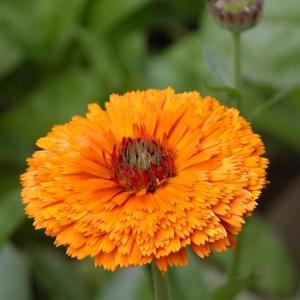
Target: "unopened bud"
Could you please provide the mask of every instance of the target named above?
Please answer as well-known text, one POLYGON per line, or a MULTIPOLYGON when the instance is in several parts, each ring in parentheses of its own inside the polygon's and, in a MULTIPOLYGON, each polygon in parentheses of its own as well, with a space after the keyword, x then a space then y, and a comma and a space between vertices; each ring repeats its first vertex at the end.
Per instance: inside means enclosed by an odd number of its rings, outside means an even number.
POLYGON ((220 26, 234 32, 240 32, 248 29, 256 25, 261 15, 263 7, 263 0, 211 0, 209 4, 209 9, 214 18, 220 26))

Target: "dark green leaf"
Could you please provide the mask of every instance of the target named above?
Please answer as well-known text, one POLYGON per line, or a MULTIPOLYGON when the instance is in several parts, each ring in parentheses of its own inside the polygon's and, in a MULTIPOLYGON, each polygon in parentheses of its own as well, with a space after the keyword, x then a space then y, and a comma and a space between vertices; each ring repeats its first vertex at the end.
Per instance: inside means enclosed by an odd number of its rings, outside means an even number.
POLYGON ((208 290, 208 279, 209 278, 205 277, 206 271, 206 267, 203 260, 198 259, 195 255, 190 255, 189 259, 189 263, 187 267, 174 268, 170 268, 169 272, 170 286, 173 300, 183 300, 206 299, 208 290))
POLYGON ((29 272, 28 267, 24 258, 17 250, 13 245, 8 243, 0 249, 0 299, 7 300, 28 300, 33 299, 31 293, 31 289, 30 276, 29 272))
POLYGON ((143 32, 135 30, 125 35, 120 35, 114 42, 113 47, 116 51, 115 57, 116 56, 119 58, 120 64, 124 70, 125 75, 123 75, 123 82, 128 88, 133 89, 141 89, 144 82, 144 65, 147 58, 147 47, 145 38, 143 32))
POLYGON ((1 78, 13 71, 14 71, 17 66, 22 62, 23 58, 23 54, 21 50, 11 41, 3 35, 1 35, 1 28, 0 30, 0 78, 1 78))
MULTIPOLYGON (((273 297, 280 297, 285 296, 292 292, 295 286, 295 269, 292 260, 288 251, 283 243, 270 227, 258 217, 251 217, 244 230, 243 245, 240 267, 240 274, 247 274, 251 273, 261 275, 260 279, 255 286, 265 293, 273 297)), ((211 258, 220 264, 228 267, 232 258, 232 251, 228 251, 220 254, 216 254, 211 258)))
POLYGON ((289 95, 294 88, 295 87, 290 87, 292 88, 286 88, 280 91, 271 98, 266 101, 261 105, 255 108, 251 114, 250 115, 250 120, 252 121, 263 113, 267 111, 271 108, 277 104, 289 95))
POLYGON ((82 48, 84 55, 88 61, 89 65, 97 74, 103 85, 109 88, 115 88, 121 85, 122 79, 122 72, 119 64, 116 59, 112 54, 112 50, 108 41, 104 37, 99 38, 97 35, 90 31, 80 28, 77 33, 77 38, 82 48))
POLYGON ((240 277, 225 284, 217 288, 211 292, 208 299, 211 300, 216 300, 233 299, 242 291, 247 289, 251 287, 258 281, 260 277, 257 275, 252 274, 244 277, 240 277))
MULTIPOLYGON (((253 122, 263 130, 271 134, 279 139, 283 142, 295 148, 296 151, 300 152, 300 139, 294 138, 300 134, 300 124, 298 121, 300 109, 294 102, 293 98, 289 95, 293 92, 288 88, 284 89, 278 92, 279 93, 274 92, 274 97, 283 93, 284 92, 283 98, 281 98, 273 106, 268 106, 267 102, 260 90, 254 87, 245 87, 243 90, 243 106, 247 116, 251 118, 256 111, 261 107, 265 107, 267 105, 267 109, 262 110, 254 119, 253 122)), ((293 95, 297 95, 296 91, 293 95)))
POLYGON ((25 218, 23 207, 20 200, 19 191, 13 191, 1 197, 4 198, 0 202, 0 245, 2 245, 14 232, 18 226, 22 223, 25 218))
MULTIPOLYGON (((87 103, 96 101, 100 95, 101 91, 101 87, 97 79, 94 74, 83 69, 73 67, 61 74, 53 77, 46 81, 33 92, 26 101, 10 112, 5 114, 0 120, 0 137, 1 142, 0 147, 0 152, 8 156, 1 159, 24 161, 25 158, 30 155, 34 148, 34 141, 39 137, 46 134, 54 124, 63 123, 69 120, 75 114, 83 114, 86 110, 87 103)), ((101 101, 105 100, 102 97, 101 101)))
POLYGON ((146 268, 140 267, 123 270, 119 270, 111 274, 107 274, 107 281, 103 289, 100 290, 98 295, 96 296, 95 300, 104 300, 119 299, 126 300, 151 299, 151 296, 149 299, 149 293, 151 290, 149 287, 149 281, 147 277, 147 273, 146 268), (141 291, 141 285, 145 289, 141 291))
MULTIPOLYGON (((0 184, 0 198, 4 200, 6 196, 10 194, 11 191, 13 191, 17 190, 20 185, 20 178, 19 180, 20 175, 20 171, 15 168, 17 167, 13 166, 10 168, 6 168, 4 171, 3 168, 0 172, 0 179, 1 177, 0 184)), ((19 195, 16 194, 16 199, 20 199, 19 195)), ((1 204, 1 200, 0 201, 1 204)))
POLYGON ((291 105, 291 109, 295 111, 300 112, 300 100, 299 102, 300 96, 300 84, 297 86, 299 87, 293 88, 294 89, 290 92, 289 97, 289 102, 288 100, 290 107, 291 105))
POLYGON ((240 91, 235 88, 228 86, 221 86, 213 85, 206 83, 205 85, 208 90, 223 92, 227 93, 230 96, 234 98, 240 96, 240 91))
POLYGON ((91 296, 80 275, 74 270, 73 264, 77 261, 71 261, 65 256, 60 254, 59 250, 54 248, 49 250, 45 247, 36 247, 29 252, 31 259, 32 267, 36 280, 43 289, 46 294, 51 295, 54 299, 61 300, 69 299, 76 300, 91 299, 91 296))
POLYGON ((21 1, 9 1, 5 0, 0 5, 0 18, 1 30, 11 38, 16 45, 32 60, 45 63, 46 62, 53 63, 63 52, 71 39, 73 38, 74 30, 76 26, 85 0, 67 0, 63 1, 57 0, 29 0, 25 2, 21 1))
POLYGON ((89 19, 89 23, 92 30, 100 34, 108 33, 111 29, 127 18, 127 17, 141 9, 154 0, 129 0, 125 1, 121 0, 113 0, 115 1, 107 0, 95 0, 93 5, 92 5, 90 14, 89 19))
POLYGON ((200 88, 207 79, 203 70, 203 63, 201 47, 201 41, 198 34, 193 34, 180 41, 163 53, 151 59, 150 60, 147 65, 147 81, 149 86, 157 88, 163 88, 170 86, 178 90, 196 90, 200 88))
POLYGON ((93 258, 89 258, 79 261, 73 261, 72 265, 72 269, 77 275, 77 276, 81 278, 82 283, 92 296, 89 298, 92 299, 99 293, 99 290, 102 290, 105 286, 105 280, 107 273, 102 267, 95 267, 94 260, 93 258))

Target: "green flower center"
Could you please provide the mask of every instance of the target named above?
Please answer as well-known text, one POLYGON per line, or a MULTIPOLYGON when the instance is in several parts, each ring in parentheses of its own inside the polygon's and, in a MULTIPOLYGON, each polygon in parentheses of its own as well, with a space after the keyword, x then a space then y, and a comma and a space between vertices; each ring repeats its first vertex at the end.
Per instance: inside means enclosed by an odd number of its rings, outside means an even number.
POLYGON ((174 175, 173 156, 171 152, 163 148, 158 141, 147 138, 141 138, 133 139, 128 137, 124 137, 120 146, 114 148, 111 157, 111 167, 113 180, 123 186, 128 190, 138 191, 146 187, 147 192, 154 192, 161 182, 174 175))

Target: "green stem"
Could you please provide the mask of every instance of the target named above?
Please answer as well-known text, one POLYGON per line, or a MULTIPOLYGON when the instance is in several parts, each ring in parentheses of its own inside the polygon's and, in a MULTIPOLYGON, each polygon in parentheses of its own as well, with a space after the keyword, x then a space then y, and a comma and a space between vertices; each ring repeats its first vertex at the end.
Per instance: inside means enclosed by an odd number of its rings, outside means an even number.
MULTIPOLYGON (((233 62, 234 64, 234 82, 235 88, 239 91, 240 91, 241 85, 241 36, 240 32, 235 32, 233 33, 233 37, 234 53, 233 51, 234 58, 233 62)), ((236 106, 237 108, 241 109, 241 98, 239 94, 236 99, 236 106)))
MULTIPOLYGON (((236 89, 240 92, 241 86, 241 35, 239 32, 235 32, 234 34, 233 32, 234 55, 234 60, 233 58, 234 66, 234 84, 236 89)), ((243 242, 243 233, 241 232, 238 237, 237 239, 237 243, 236 248, 233 253, 233 257, 230 268, 228 274, 228 281, 230 281, 236 278, 238 274, 241 257, 243 242)), ((241 100, 240 93, 237 98, 237 100, 236 105, 239 110, 241 110, 241 100)))
POLYGON ((236 248, 233 253, 233 256, 230 268, 228 274, 228 281, 230 281, 234 279, 238 276, 239 267, 241 259, 242 250, 243 242, 243 230, 239 235, 237 239, 237 243, 236 248))
POLYGON ((160 271, 159 271, 154 263, 152 263, 151 266, 152 278, 154 290, 155 300, 171 300, 170 294, 169 291, 168 280, 167 275, 166 273, 163 277, 162 275, 160 271))

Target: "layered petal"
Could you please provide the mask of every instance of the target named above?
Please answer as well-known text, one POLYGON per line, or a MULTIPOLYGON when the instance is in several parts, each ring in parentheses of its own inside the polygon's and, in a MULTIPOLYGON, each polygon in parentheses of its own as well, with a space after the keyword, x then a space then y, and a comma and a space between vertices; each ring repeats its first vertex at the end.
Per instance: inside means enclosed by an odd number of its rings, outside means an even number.
POLYGON ((148 264, 153 261, 164 273, 169 266, 184 266, 188 261, 186 250, 189 246, 199 257, 205 257, 213 251, 222 251, 235 245, 235 235, 239 233, 246 218, 255 209, 259 195, 266 182, 266 169, 269 161, 262 156, 265 151, 260 137, 252 131, 250 124, 234 108, 226 108, 211 97, 202 97, 196 92, 177 94, 170 88, 165 90, 151 90, 128 93, 124 95, 112 95, 104 110, 98 104, 89 104, 86 117, 75 116, 68 124, 54 127, 48 135, 38 140, 37 144, 39 148, 28 161, 28 170, 20 177, 23 186, 22 197, 27 215, 34 220, 34 226, 38 229, 44 228, 47 235, 55 237, 55 246, 66 245, 68 255, 81 259, 89 256, 94 258, 96 264, 109 270, 124 267, 148 264))

